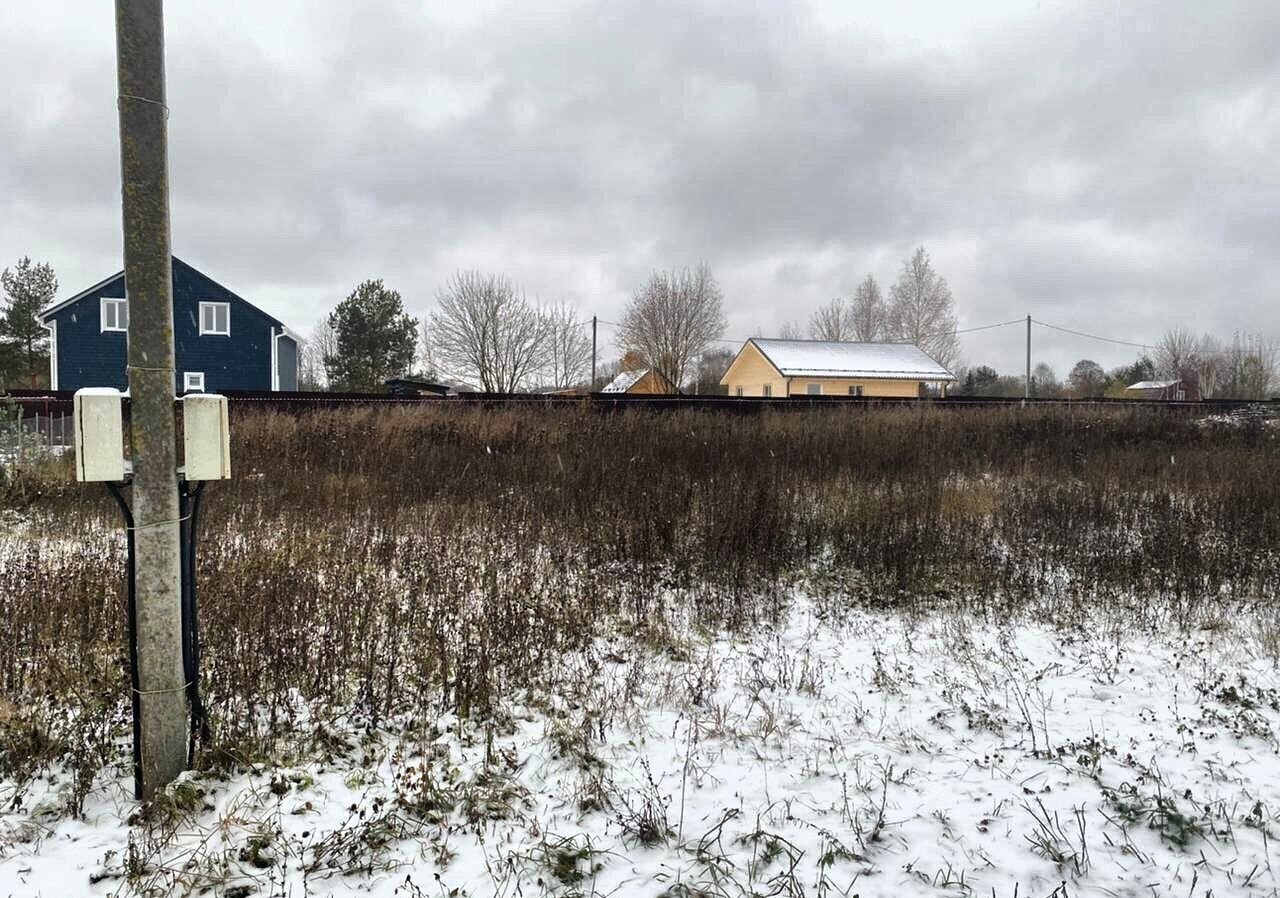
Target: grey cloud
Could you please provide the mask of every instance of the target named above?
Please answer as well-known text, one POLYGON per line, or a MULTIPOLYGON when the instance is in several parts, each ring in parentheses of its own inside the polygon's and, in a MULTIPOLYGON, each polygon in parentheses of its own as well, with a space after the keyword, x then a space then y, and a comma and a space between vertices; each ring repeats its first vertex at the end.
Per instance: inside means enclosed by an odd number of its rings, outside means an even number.
MULTIPOLYGON (((304 328, 364 276, 384 276, 422 315, 450 270, 465 264, 506 270, 535 295, 576 297, 585 311, 613 317, 648 269, 707 260, 725 285, 733 335, 799 317, 870 272, 890 284, 902 257, 923 242, 953 287, 964 326, 1027 314, 1120 336, 1156 335, 1173 320, 1226 332, 1243 326, 1280 334, 1275 283, 1280 275, 1280 168, 1274 160, 1280 117, 1272 95, 1280 77, 1280 11, 1264 0, 1200 6, 1098 4, 1027 11, 1019 3, 917 41, 908 3, 892 21, 868 15, 847 28, 805 3, 601 3, 498 4, 444 20, 410 4, 320 12, 317 4, 226 4, 217 12, 171 4, 168 47, 174 235, 177 252, 304 328)), ((0 35, 0 75, 16 88, 0 107, 9 126, 0 138, 0 263, 24 253, 54 261, 67 288, 89 283, 119 264, 118 160, 111 17, 55 5, 0 35)), ((1020 336, 1012 328, 966 337, 967 357, 1013 370, 1021 364, 1020 336)), ((1129 351, 1046 333, 1038 343, 1059 372, 1083 354, 1118 364, 1129 351)))

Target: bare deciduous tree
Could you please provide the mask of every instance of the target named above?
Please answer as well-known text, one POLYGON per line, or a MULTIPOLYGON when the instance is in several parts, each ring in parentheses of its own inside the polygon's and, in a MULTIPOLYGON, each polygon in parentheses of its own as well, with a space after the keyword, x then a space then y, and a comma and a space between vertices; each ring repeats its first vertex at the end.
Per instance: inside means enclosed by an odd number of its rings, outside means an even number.
POLYGON ((952 293, 946 281, 933 270, 927 251, 919 246, 910 259, 904 261, 898 280, 892 288, 888 319, 888 330, 891 338, 914 343, 942 365, 949 368, 959 359, 959 345, 956 333, 957 326, 952 293))
POLYGON ((562 301, 550 305, 544 311, 547 324, 547 344, 545 378, 548 385, 557 389, 565 389, 583 383, 589 376, 592 351, 590 331, 587 326, 590 322, 579 318, 576 307, 562 301))
POLYGON ((727 387, 721 385, 720 382, 736 356, 734 351, 727 349, 712 349, 702 354, 697 363, 693 391, 697 395, 727 395, 727 387))
POLYGON ((334 356, 337 351, 337 340, 336 331, 325 315, 312 327, 309 337, 299 346, 299 389, 306 391, 317 391, 328 388, 328 379, 324 358, 334 356))
POLYGON ((1197 363, 1193 381, 1199 385, 1202 397, 1210 399, 1219 395, 1219 382, 1223 373, 1223 354, 1221 342, 1214 335, 1205 334, 1200 339, 1197 349, 1197 363))
POLYGON ((677 388, 688 380, 696 360, 724 330, 725 320, 722 308, 722 293, 708 266, 703 263, 696 268, 670 272, 654 272, 646 283, 633 297, 624 315, 619 336, 620 345, 626 350, 635 352, 677 388))
POLYGON ((418 345, 417 372, 429 380, 439 380, 441 376, 440 370, 435 358, 435 349, 430 338, 431 332, 431 323, 429 318, 424 318, 421 323, 418 345))
POLYGON ((1222 370, 1223 354, 1220 343, 1210 335, 1197 336, 1184 327, 1175 327, 1165 332, 1156 345, 1154 354, 1155 372, 1159 378, 1181 380, 1196 386, 1203 397, 1210 398, 1217 395, 1218 380, 1222 370))
POLYGON ((1032 376, 1031 395, 1043 398, 1056 398, 1062 395, 1062 386, 1058 381, 1053 368, 1046 363, 1040 362, 1035 366, 1032 376))
POLYGON ((837 297, 822 306, 811 315, 809 323, 809 334, 812 339, 827 341, 847 341, 852 339, 852 321, 851 310, 847 307, 843 298, 837 297))
POLYGON ((1214 395, 1223 398, 1260 400, 1270 398, 1277 385, 1277 369, 1280 356, 1276 342, 1261 336, 1237 333, 1230 346, 1221 352, 1218 366, 1219 372, 1214 395))
POLYGON ((873 342, 882 340, 886 338, 888 309, 878 284, 873 276, 869 274, 859 285, 847 313, 850 339, 861 342, 873 342))
POLYGON ((431 315, 430 339, 436 362, 451 375, 476 380, 486 392, 516 392, 544 365, 547 349, 548 319, 504 276, 468 271, 456 273, 439 293, 437 311, 431 315))
POLYGON ((1161 378, 1191 380, 1195 377, 1199 353, 1199 339, 1190 331, 1182 327, 1175 327, 1165 332, 1159 340, 1155 348, 1154 359, 1156 375, 1161 378))
POLYGON ((1072 369, 1068 378, 1068 385, 1075 397, 1080 398, 1094 398, 1102 396, 1106 388, 1106 373, 1098 363, 1090 359, 1080 359, 1072 369))
POLYGON ((793 320, 788 320, 782 324, 778 332, 778 339, 789 340, 798 340, 803 339, 803 333, 798 323, 793 320))

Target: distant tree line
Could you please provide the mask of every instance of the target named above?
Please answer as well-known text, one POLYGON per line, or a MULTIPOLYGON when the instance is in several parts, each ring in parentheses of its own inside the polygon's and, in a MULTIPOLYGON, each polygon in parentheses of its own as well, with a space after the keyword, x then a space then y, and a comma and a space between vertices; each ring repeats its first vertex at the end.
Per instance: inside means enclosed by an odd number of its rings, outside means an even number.
MULTIPOLYGON (((1044 362, 1036 365, 1032 373, 1030 395, 1047 398, 1123 398, 1127 387, 1145 381, 1181 381, 1204 398, 1258 400, 1272 398, 1280 389, 1280 345, 1259 335, 1237 334, 1227 343, 1209 334, 1196 335, 1182 328, 1167 330, 1150 353, 1143 353, 1131 363, 1107 370, 1093 359, 1083 358, 1074 364, 1064 381, 1058 379, 1053 369, 1044 362)), ((960 369, 953 394, 979 396, 1023 396, 1025 375, 1002 375, 989 365, 960 369)))
MULTIPOLYGON (((435 310, 419 322, 406 313, 400 295, 379 280, 364 281, 316 326, 302 353, 300 382, 303 388, 361 391, 380 390, 387 379, 399 376, 447 382, 493 392, 601 387, 605 377, 589 383, 592 364, 591 322, 565 300, 540 305, 503 274, 460 270, 438 290, 435 310)), ((633 364, 656 370, 667 384, 698 389, 711 378, 707 364, 722 357, 710 348, 724 331, 723 294, 708 266, 704 264, 692 268, 653 272, 632 297, 619 323, 618 342, 633 364)), ((617 372, 617 363, 599 369, 607 376, 617 372)))
MULTIPOLYGON (((361 282, 317 324, 300 349, 300 388, 380 392, 389 378, 403 376, 446 381, 493 392, 601 387, 622 368, 652 368, 675 388, 702 394, 724 392, 719 383, 737 351, 723 337, 725 321, 723 292, 707 264, 652 272, 633 294, 624 311, 616 337, 623 359, 599 360, 593 383, 590 322, 568 301, 539 303, 500 273, 458 271, 438 290, 435 310, 419 321, 407 313, 401 295, 378 278, 361 282)), ((781 326, 779 337, 845 341, 901 341, 915 343, 959 377, 953 393, 981 396, 1022 396, 1024 376, 1004 374, 987 365, 960 367, 954 299, 946 280, 935 271, 926 248, 920 246, 902 264, 896 281, 885 294, 873 274, 866 274, 848 298, 837 297, 811 313, 806 330, 793 321, 781 326)), ((1126 387, 1144 380, 1182 380, 1206 398, 1264 399, 1280 393, 1280 343, 1257 334, 1237 333, 1228 340, 1175 327, 1132 363, 1108 369, 1088 357, 1078 361, 1061 381, 1050 366, 1040 362, 1031 373, 1032 396, 1085 398, 1123 395, 1126 387)), ((55 299, 59 283, 51 266, 25 257, 0 272, 0 387, 48 387, 50 336, 36 316, 55 299)))
MULTIPOLYGON (((653 271, 632 296, 623 313, 615 339, 624 358, 598 362, 596 380, 589 384, 592 358, 590 324, 569 302, 538 303, 502 274, 468 270, 454 274, 437 293, 435 310, 419 322, 408 316, 397 293, 376 280, 363 283, 313 329, 312 338, 303 350, 301 382, 307 389, 378 390, 387 378, 400 375, 457 383, 487 391, 560 390, 576 387, 598 389, 626 366, 654 369, 671 388, 703 394, 723 393, 720 381, 735 355, 722 338, 726 327, 723 292, 709 267, 704 263, 687 268, 653 271)), ((836 298, 812 313, 807 332, 810 339, 845 341, 900 341, 916 343, 944 366, 953 366, 959 356, 954 300, 946 280, 937 273, 924 246, 903 262, 898 279, 884 296, 873 274, 865 277, 850 299, 836 298)), ((804 335, 798 325, 787 324, 780 335, 798 339, 804 335)))
POLYGON ((777 336, 782 339, 799 339, 805 336, 813 340, 868 342, 907 342, 915 344, 949 370, 957 363, 960 355, 954 299, 947 281, 937 273, 925 248, 921 245, 901 265, 897 280, 885 295, 873 274, 867 274, 849 297, 836 297, 817 309, 809 318, 806 332, 795 322, 784 323, 777 336))

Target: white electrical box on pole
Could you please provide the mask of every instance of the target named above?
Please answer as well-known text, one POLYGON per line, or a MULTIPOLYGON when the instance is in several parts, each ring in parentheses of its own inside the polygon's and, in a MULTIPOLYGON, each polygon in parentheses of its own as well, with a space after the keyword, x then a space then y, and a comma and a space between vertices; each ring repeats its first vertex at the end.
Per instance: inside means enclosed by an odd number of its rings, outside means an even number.
POLYGON ((76 472, 76 479, 81 482, 122 482, 126 479, 127 467, 124 451, 123 426, 123 393, 113 388, 82 388, 73 395, 73 407, 76 472))
POLYGON ((201 481, 229 479, 231 475, 227 400, 225 396, 209 394, 187 394, 182 398, 184 455, 183 460, 183 473, 185 481, 201 481))

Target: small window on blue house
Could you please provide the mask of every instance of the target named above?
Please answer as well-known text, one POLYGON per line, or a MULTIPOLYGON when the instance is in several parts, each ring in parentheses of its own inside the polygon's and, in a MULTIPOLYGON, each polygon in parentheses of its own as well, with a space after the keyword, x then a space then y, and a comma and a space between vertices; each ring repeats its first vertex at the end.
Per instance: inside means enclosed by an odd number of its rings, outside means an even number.
POLYGON ((223 302, 199 302, 200 322, 199 335, 218 335, 229 336, 230 332, 229 319, 229 303, 223 302))
POLYGON ((204 373, 187 371, 183 375, 183 392, 203 392, 205 388, 204 373))
POLYGON ((127 331, 128 321, 127 300, 122 298, 109 298, 105 297, 100 299, 100 328, 102 332, 116 331, 121 332, 127 331))

